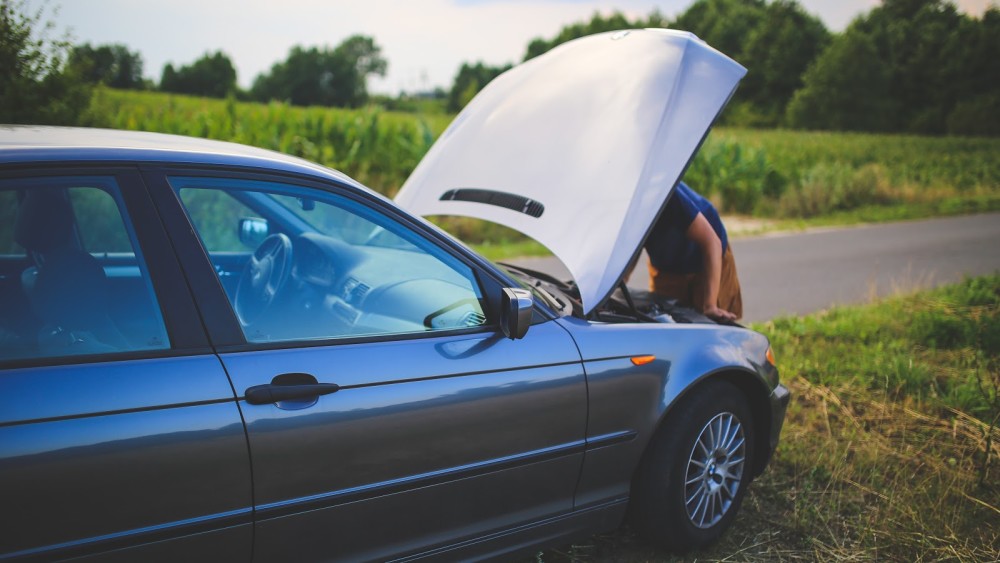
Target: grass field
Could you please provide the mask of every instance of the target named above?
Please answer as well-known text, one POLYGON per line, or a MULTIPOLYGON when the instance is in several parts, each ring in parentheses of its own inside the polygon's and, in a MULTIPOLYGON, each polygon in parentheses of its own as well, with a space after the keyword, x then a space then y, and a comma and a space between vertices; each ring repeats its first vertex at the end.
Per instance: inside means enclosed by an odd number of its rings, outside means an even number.
MULTIPOLYGON (((723 212, 770 219, 770 229, 885 221, 1000 210, 1000 139, 728 129, 714 129, 684 177, 688 183, 714 200, 723 212)), ((278 103, 258 104, 148 92, 122 91, 99 88, 82 123, 92 126, 173 133, 239 142, 299 156, 339 169, 391 198, 453 116, 436 113, 417 114, 386 111, 376 106, 355 110, 332 108, 301 108, 278 103)), ((496 257, 510 256, 512 252, 544 253, 541 246, 527 243, 516 233, 475 222, 448 220, 440 223, 467 242, 481 244, 496 257)))
POLYGON ((771 338, 783 379, 793 394, 779 448, 767 471, 752 485, 736 523, 717 546, 679 558, 647 548, 626 528, 573 545, 540 553, 538 561, 817 561, 1000 561, 1000 427, 1000 275, 992 275, 924 293, 897 297, 867 306, 837 308, 804 318, 785 318, 753 327, 771 338))

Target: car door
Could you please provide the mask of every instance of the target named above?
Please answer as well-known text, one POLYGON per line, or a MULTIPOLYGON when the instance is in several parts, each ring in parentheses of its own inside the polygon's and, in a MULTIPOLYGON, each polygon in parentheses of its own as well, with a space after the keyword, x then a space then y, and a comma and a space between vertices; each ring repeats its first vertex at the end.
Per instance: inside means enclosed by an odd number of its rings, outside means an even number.
POLYGON ((502 284, 453 245, 362 190, 222 172, 188 171, 149 172, 150 182, 158 182, 163 200, 173 198, 185 207, 186 217, 170 227, 190 272, 207 272, 212 279, 198 281, 200 303, 228 303, 234 311, 214 328, 219 354, 240 396, 251 449, 256 514, 255 560, 382 559, 496 532, 571 511, 584 448, 586 389, 578 352, 568 334, 553 321, 534 323, 523 340, 509 340, 498 329, 496 305, 502 284), (232 271, 240 252, 244 257, 241 271, 232 271))
POLYGON ((6 216, 0 223, 0 502, 0 558, 20 556, 45 560, 78 557, 106 560, 168 560, 185 559, 248 560, 252 543, 251 483, 245 434, 231 385, 217 357, 212 353, 183 277, 137 171, 124 168, 48 169, 0 171, 0 208, 6 216))

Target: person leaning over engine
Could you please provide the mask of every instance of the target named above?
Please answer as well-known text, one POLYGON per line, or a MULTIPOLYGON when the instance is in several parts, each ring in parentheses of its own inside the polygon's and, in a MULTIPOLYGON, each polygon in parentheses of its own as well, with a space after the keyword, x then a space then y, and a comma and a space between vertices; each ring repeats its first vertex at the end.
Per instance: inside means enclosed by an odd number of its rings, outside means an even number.
POLYGON ((645 245, 649 258, 650 290, 654 293, 678 300, 679 304, 694 308, 716 321, 731 322, 742 316, 742 297, 734 259, 725 228, 715 207, 707 200, 682 182, 678 184, 661 215, 654 226, 645 245))

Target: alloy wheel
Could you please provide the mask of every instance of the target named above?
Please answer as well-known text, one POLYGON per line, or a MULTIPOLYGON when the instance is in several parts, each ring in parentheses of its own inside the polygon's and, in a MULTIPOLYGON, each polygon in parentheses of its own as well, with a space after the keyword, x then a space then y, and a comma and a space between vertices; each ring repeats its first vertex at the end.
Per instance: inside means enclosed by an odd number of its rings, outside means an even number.
POLYGON ((693 526, 704 529, 712 527, 722 519, 732 506, 743 477, 746 454, 746 440, 742 424, 735 414, 723 412, 711 419, 701 430, 689 455, 685 480, 685 504, 688 517, 693 526))

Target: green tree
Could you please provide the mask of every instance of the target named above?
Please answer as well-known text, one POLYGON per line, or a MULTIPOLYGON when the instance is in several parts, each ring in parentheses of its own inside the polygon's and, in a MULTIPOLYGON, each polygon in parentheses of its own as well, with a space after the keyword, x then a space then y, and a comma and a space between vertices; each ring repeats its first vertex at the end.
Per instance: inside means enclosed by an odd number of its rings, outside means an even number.
MULTIPOLYGON (((589 21, 571 24, 562 28, 558 34, 551 39, 535 38, 528 45, 523 60, 526 61, 542 54, 565 42, 592 34, 625 29, 652 27, 666 27, 667 21, 658 11, 653 11, 645 20, 640 18, 631 23, 621 12, 614 12, 605 17, 596 11, 589 21)), ((475 65, 463 62, 449 92, 448 107, 449 111, 458 111, 489 82, 503 72, 509 69, 512 65, 491 66, 478 61, 475 65)))
POLYGON ((889 70, 879 58, 877 49, 872 39, 863 33, 850 28, 846 33, 836 38, 830 46, 805 73, 804 79, 805 87, 795 93, 787 109, 789 123, 795 127, 817 129, 878 131, 888 129, 891 124, 890 117, 894 109, 889 93, 891 76, 889 70))
MULTIPOLYGON (((655 27, 651 25, 644 25, 639 21, 632 23, 621 13, 616 11, 606 17, 596 11, 589 21, 576 23, 563 27, 557 35, 551 39, 535 38, 529 43, 523 60, 526 61, 544 53, 559 45, 568 41, 589 35, 610 31, 640 27, 655 27)), ((651 18, 659 17, 658 12, 654 12, 651 18)))
POLYGON ((511 65, 499 66, 488 66, 481 62, 478 62, 474 65, 463 63, 454 81, 448 96, 447 107, 449 111, 456 112, 460 110, 487 84, 502 73, 511 68, 511 65))
POLYGON ((175 69, 172 64, 165 65, 160 82, 160 90, 167 92, 219 98, 223 98, 236 92, 237 88, 236 84, 237 76, 235 68, 228 56, 220 51, 213 53, 207 53, 192 64, 175 69))
POLYGON ((888 95, 893 102, 895 112, 890 117, 890 127, 894 130, 906 130, 923 133, 944 133, 947 112, 956 104, 958 94, 950 81, 963 73, 963 62, 955 59, 964 55, 964 38, 958 36, 964 20, 969 18, 958 13, 954 5, 938 0, 884 0, 883 4, 855 21, 852 26, 872 39, 877 49, 877 57, 889 69, 890 81, 888 95))
POLYGON ((830 34, 819 19, 806 13, 795 0, 776 0, 769 3, 762 0, 698 0, 672 22, 671 27, 692 32, 707 43, 746 66, 748 71, 724 117, 728 122, 756 126, 762 125, 773 126, 781 122, 787 105, 795 91, 802 86, 802 74, 830 42, 830 34))
POLYGON ((143 71, 143 63, 142 56, 137 52, 132 52, 124 44, 112 44, 93 47, 88 43, 72 47, 69 61, 70 67, 74 68, 81 78, 90 83, 101 83, 114 88, 125 89, 143 89, 145 85, 142 75, 143 71))
MULTIPOLYGON (((802 86, 802 74, 830 42, 830 34, 819 19, 806 13, 795 0, 698 0, 671 22, 655 11, 647 17, 631 21, 619 12, 604 16, 596 12, 589 21, 567 25, 552 39, 535 38, 528 45, 525 60, 539 55, 564 42, 591 34, 622 29, 653 27, 669 27, 692 32, 712 46, 748 67, 749 71, 724 117, 728 122, 743 125, 778 125, 783 120, 786 107, 794 92, 802 86)), ((461 70, 452 89, 451 100, 461 99, 460 93, 467 93, 471 81, 458 82, 465 77, 461 70)))
POLYGON ((959 45, 964 48, 961 54, 956 55, 961 62, 961 71, 950 71, 947 79, 958 94, 956 103, 949 113, 946 122, 947 132, 951 134, 1000 136, 1000 79, 1000 26, 1000 8, 991 7, 978 22, 966 23, 958 34, 965 41, 959 45))
POLYGON ((884 0, 882 5, 857 18, 804 77, 804 87, 788 110, 789 124, 799 127, 884 131, 905 131, 928 134, 956 133, 981 134, 999 129, 995 110, 1000 91, 1000 13, 993 7, 979 20, 958 12, 953 4, 940 0, 884 0), (845 96, 864 96, 863 100, 849 100, 845 96), (845 42, 860 43, 853 47, 845 42), (877 74, 876 83, 869 82, 877 74))
POLYGON ((692 32, 710 45, 745 65, 750 64, 742 55, 751 35, 765 20, 767 16, 765 0, 697 0, 684 12, 680 14, 669 26, 673 28, 692 32))
POLYGON ((69 46, 67 39, 52 39, 47 36, 55 28, 53 23, 42 23, 44 16, 43 7, 29 12, 26 1, 0 0, 0 123, 15 123, 75 124, 78 117, 89 102, 90 90, 65 64, 69 46))
POLYGON ((750 124, 777 125, 782 121, 786 107, 796 90, 802 87, 803 75, 808 67, 829 44, 831 35, 819 19, 808 14, 795 1, 779 0, 767 5, 764 9, 764 16, 750 32, 741 51, 733 55, 748 68, 748 73, 741 84, 736 97, 736 101, 750 104, 757 113, 756 122, 750 124))
POLYGON ((314 105, 356 107, 368 101, 367 78, 371 75, 385 76, 387 62, 382 56, 380 48, 371 37, 356 35, 345 40, 334 49, 313 47, 308 49, 298 46, 292 48, 286 60, 273 65, 269 73, 259 75, 255 80, 250 95, 259 101, 284 100, 296 105, 314 105))
POLYGON ((958 135, 987 136, 1000 136, 1000 94, 994 93, 971 98, 958 102, 949 115, 947 121, 947 133, 958 135))
POLYGON ((373 38, 361 35, 355 35, 346 39, 334 49, 334 56, 341 61, 342 66, 346 72, 342 73, 344 80, 340 81, 342 91, 347 97, 346 106, 354 107, 364 104, 368 100, 367 79, 371 74, 384 77, 388 67, 388 63, 381 53, 381 48, 375 43, 373 38))

